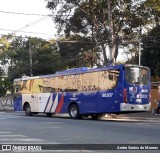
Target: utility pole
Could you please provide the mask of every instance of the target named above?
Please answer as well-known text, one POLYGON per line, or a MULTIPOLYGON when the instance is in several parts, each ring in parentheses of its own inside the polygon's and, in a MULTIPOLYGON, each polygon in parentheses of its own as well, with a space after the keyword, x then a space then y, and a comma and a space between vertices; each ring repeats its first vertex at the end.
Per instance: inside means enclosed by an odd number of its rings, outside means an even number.
POLYGON ((33 67, 32 56, 31 43, 30 38, 31 40, 30 36, 28 41, 29 43, 29 57, 30 71, 30 77, 34 76, 33 75, 33 67))
MULTIPOLYGON (((108 14, 109 26, 109 30, 110 36, 109 40, 110 38, 109 43, 109 58, 112 60, 113 59, 112 56, 112 46, 113 36, 113 32, 112 19, 112 15, 111 4, 111 0, 107 0, 108 4, 108 14)), ((112 62, 113 62, 114 61, 112 61, 112 62)))
POLYGON ((141 40, 139 40, 139 65, 141 65, 141 40))

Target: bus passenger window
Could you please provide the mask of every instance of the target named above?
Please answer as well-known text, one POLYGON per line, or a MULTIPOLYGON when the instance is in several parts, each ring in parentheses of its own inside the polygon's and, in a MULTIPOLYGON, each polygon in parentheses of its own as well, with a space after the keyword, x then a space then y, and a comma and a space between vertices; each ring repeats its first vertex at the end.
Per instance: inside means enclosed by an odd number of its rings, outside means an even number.
POLYGON ((102 73, 101 74, 99 80, 100 78, 99 83, 99 89, 102 90, 114 89, 117 85, 117 84, 119 77, 119 70, 108 70, 110 71, 105 71, 102 73), (107 76, 108 73, 108 78, 107 76))

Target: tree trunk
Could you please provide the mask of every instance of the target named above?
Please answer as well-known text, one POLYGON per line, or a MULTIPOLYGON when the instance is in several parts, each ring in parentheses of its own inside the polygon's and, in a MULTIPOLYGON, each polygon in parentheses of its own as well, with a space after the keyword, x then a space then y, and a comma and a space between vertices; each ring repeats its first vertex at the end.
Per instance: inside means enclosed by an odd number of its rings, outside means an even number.
POLYGON ((106 67, 108 64, 108 60, 106 54, 106 52, 104 44, 101 44, 102 50, 103 52, 104 64, 106 67))

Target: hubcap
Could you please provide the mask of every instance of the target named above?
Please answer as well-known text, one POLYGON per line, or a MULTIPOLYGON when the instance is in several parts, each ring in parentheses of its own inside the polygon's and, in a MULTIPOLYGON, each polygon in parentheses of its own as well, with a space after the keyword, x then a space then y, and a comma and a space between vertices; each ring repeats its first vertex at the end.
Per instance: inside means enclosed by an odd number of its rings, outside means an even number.
POLYGON ((77 113, 77 109, 74 107, 72 107, 71 110, 71 115, 72 117, 76 117, 77 113))
POLYGON ((30 112, 30 108, 26 108, 26 112, 29 113, 30 112))

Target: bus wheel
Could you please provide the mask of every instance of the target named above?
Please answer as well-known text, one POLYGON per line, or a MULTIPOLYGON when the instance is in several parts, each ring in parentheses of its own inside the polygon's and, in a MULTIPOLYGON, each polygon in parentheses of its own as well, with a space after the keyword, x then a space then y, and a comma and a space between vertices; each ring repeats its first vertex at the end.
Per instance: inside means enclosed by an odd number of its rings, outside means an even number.
POLYGON ((29 104, 28 104, 24 106, 26 107, 24 109, 26 116, 32 116, 32 114, 31 109, 29 104))
POLYGON ((51 117, 53 114, 54 113, 46 113, 47 117, 51 117))
POLYGON ((93 120, 97 120, 100 116, 99 114, 91 114, 91 116, 93 120))
POLYGON ((72 104, 69 108, 69 112, 70 118, 76 119, 80 118, 79 111, 79 109, 77 105, 76 104, 72 104))

